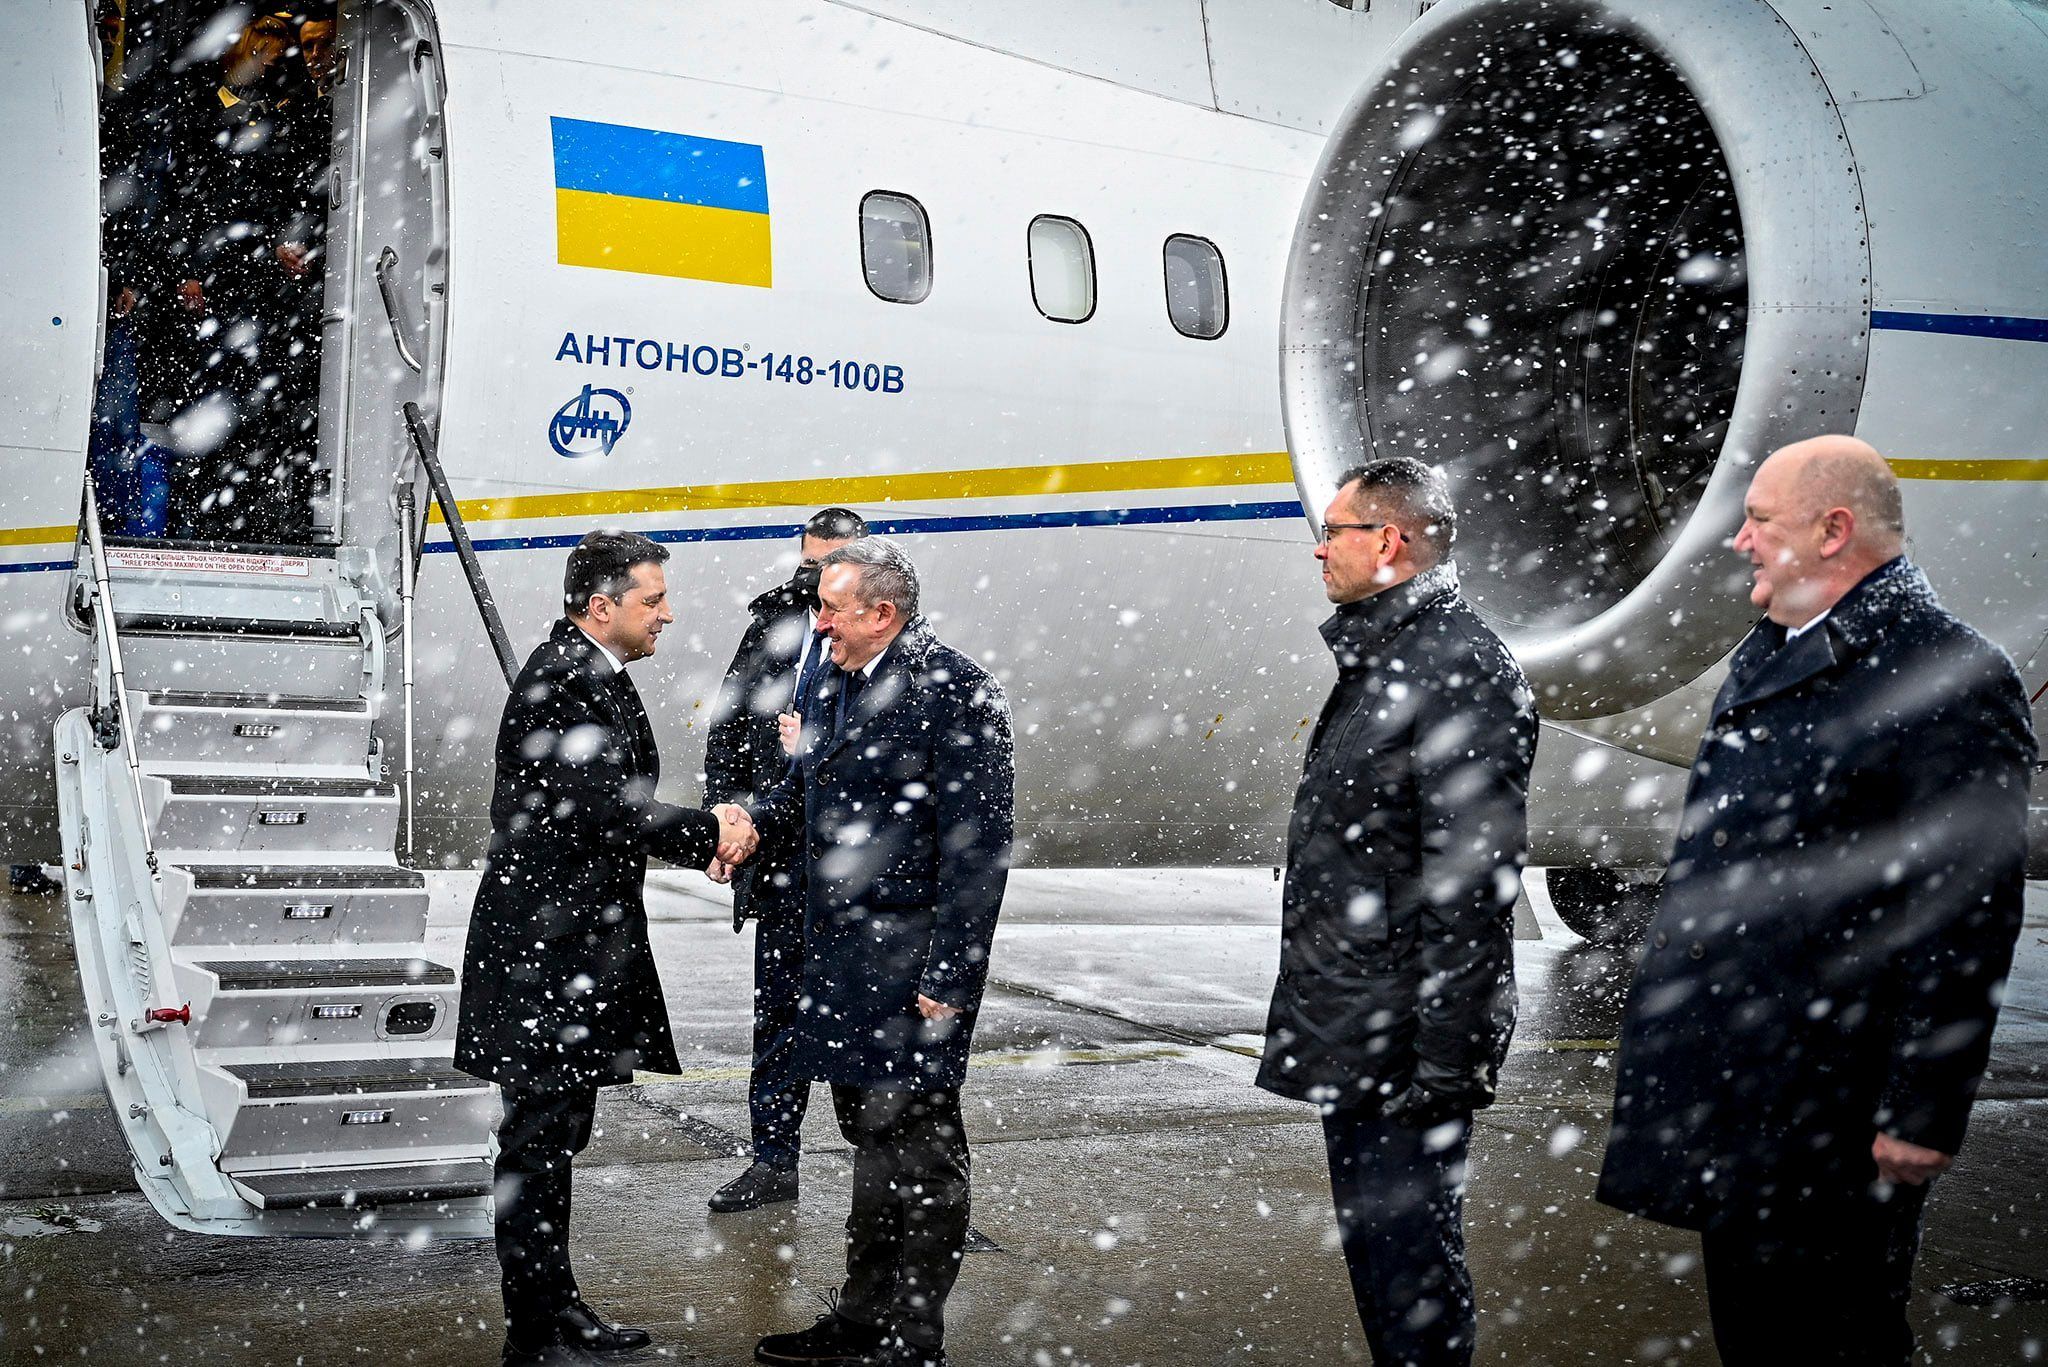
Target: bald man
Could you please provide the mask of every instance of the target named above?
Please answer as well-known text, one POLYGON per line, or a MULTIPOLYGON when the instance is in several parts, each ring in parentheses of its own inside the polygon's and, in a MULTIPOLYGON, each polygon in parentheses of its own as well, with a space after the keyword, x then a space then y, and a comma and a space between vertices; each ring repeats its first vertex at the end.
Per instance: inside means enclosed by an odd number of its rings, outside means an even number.
POLYGON ((1756 470, 1734 548, 1753 566, 1752 602, 1765 616, 1735 651, 1696 759, 1659 912, 1628 1000, 1600 1199, 1625 1210, 1700 1233, 1713 1331, 1725 1367, 1785 1363, 1904 1367, 1914 1350, 1906 1313, 1924 1196, 1961 1146, 2021 923, 2027 789, 2037 751, 2018 674, 2000 650, 1941 607, 1923 574, 1906 557, 1898 481, 1876 450, 1850 437, 1821 437, 1782 448, 1756 470))

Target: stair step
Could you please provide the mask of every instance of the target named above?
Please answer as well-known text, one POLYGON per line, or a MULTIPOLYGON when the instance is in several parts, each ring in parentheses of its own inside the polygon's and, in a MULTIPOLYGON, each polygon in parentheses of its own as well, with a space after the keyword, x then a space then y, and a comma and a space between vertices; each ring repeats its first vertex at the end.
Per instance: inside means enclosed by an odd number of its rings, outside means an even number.
POLYGON ((144 775, 145 789, 157 793, 151 805, 156 846, 171 852, 304 852, 318 856, 340 852, 389 853, 395 842, 398 813, 398 790, 395 784, 356 778, 236 777, 176 773, 144 775))
POLYGON ((488 1196, 494 1187, 494 1170, 489 1159, 469 1159, 436 1163, 363 1167, 285 1169, 272 1172, 237 1172, 232 1179, 253 1204, 268 1210, 327 1206, 366 1207, 488 1196))
POLYGON ((419 871, 396 866, 337 865, 333 866, 198 865, 190 868, 196 886, 203 890, 269 891, 276 890, 360 890, 371 889, 416 890, 425 888, 425 876, 419 871))
POLYGON ((335 640, 358 641, 361 629, 354 623, 310 619, 278 618, 116 611, 116 623, 125 644, 129 635, 152 635, 260 637, 276 641, 335 640))
POLYGON ((388 1057, 367 1059, 205 1064, 201 1073, 207 1114, 220 1138, 219 1167, 234 1175, 296 1167, 319 1168, 423 1159, 429 1149, 434 1160, 481 1155, 498 1118, 496 1092, 490 1084, 457 1071, 445 1057, 388 1057))
MULTIPOLYGON (((259 634, 187 635, 124 631, 121 640, 129 684, 151 690, 173 690, 191 693, 236 693, 245 691, 249 680, 262 679, 284 696, 359 701, 365 684, 363 643, 356 635, 325 637, 283 637, 259 634)), ((121 601, 117 587, 114 601, 121 601)))
POLYGON ((392 865, 296 866, 233 864, 229 865, 172 865, 166 876, 166 912, 173 946, 232 945, 241 948, 267 945, 345 948, 354 944, 401 944, 421 941, 429 913, 429 898, 422 873, 392 865))
POLYGON ((457 1070, 448 1060, 439 1058, 394 1058, 370 1060, 331 1060, 227 1065, 223 1070, 241 1082, 249 1099, 270 1101, 315 1097, 342 1097, 432 1091, 458 1092, 489 1090, 492 1084, 457 1070))
POLYGON ((365 699, 272 699, 257 695, 161 690, 129 693, 140 761, 148 768, 231 770, 288 765, 299 771, 321 769, 363 775, 370 761, 373 712, 365 699))
POLYGON ((368 714, 368 703, 361 698, 337 699, 268 694, 158 690, 143 694, 147 705, 160 707, 274 710, 368 714))
POLYGON ((451 968, 418 959, 363 959, 355 960, 276 960, 263 962, 213 961, 196 963, 194 967, 216 975, 219 992, 269 992, 291 990, 453 985, 457 977, 451 968))
MULTIPOLYGON (((193 1005, 194 1047, 206 1050, 287 1050, 310 1046, 343 1046, 361 1054, 386 1043, 418 1047, 452 1036, 459 997, 455 970, 420 958, 209 960, 178 964, 179 996, 193 1005)), ((264 1094, 259 1087, 247 1093, 252 1097, 264 1094)))

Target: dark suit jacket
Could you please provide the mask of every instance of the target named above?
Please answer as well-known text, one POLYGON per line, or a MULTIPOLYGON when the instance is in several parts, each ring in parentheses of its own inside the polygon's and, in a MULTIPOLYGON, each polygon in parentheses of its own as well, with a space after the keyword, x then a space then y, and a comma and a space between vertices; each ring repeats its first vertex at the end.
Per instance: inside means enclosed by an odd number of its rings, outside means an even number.
POLYGON ((764 838, 803 840, 806 956, 795 1065, 800 1076, 863 1087, 932 1090, 958 1087, 962 1082, 1009 866, 1013 815, 1013 753, 1009 712, 999 685, 979 664, 939 642, 920 617, 891 644, 852 703, 843 734, 830 737, 844 676, 836 672, 820 685, 806 728, 822 732, 755 811, 764 838), (963 1011, 950 1021, 925 1022, 915 1008, 920 993, 963 1011))
MULTIPOLYGON (((777 715, 792 708, 797 666, 808 629, 806 610, 785 583, 760 594, 749 604, 750 620, 723 680, 708 731, 705 756, 706 806, 730 802, 750 807, 788 772, 789 759, 780 744, 777 715)), ((801 915, 800 862, 795 847, 767 841, 734 875, 734 930, 752 916, 801 915)))
POLYGON ((2004 654, 1941 607, 1920 571, 1901 557, 1876 570, 1797 640, 1765 621, 1738 648, 1697 756, 1661 905, 1626 1006, 1613 1125, 1598 1194, 1605 1202, 1682 1227, 1828 1219, 1877 1177, 1869 1149, 1878 1130, 1950 1154, 1961 1145, 2021 922, 2027 793, 2036 749, 2018 676, 2004 654))
POLYGON ((650 854, 682 867, 703 867, 716 851, 717 817, 655 800, 660 760, 638 691, 567 618, 529 658, 509 697, 498 734, 490 851, 475 903, 464 961, 456 1066, 476 1076, 525 1088, 630 1082, 636 1067, 674 1073, 678 1066, 649 938, 641 888, 650 854))

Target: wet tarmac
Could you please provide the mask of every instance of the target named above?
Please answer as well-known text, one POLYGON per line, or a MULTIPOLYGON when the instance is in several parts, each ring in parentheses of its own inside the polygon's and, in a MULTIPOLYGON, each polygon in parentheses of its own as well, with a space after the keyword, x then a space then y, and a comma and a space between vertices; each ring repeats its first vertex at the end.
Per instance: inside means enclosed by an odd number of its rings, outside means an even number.
MULTIPOLYGON (((976 1243, 949 1308, 949 1348, 962 1365, 1366 1363, 1341 1264, 1313 1114, 1250 1086, 1277 949, 1278 889, 1261 871, 1021 872, 1012 884, 965 1102, 973 1147, 976 1243)), ((500 1330, 495 1261, 483 1241, 404 1249, 344 1242, 226 1239, 171 1232, 139 1196, 89 1055, 61 899, 1 896, 0 909, 0 1363, 494 1363, 500 1330)), ((660 1350, 631 1360, 745 1364, 759 1333, 809 1324, 838 1282, 848 1166, 822 1090, 811 1108, 800 1201, 743 1215, 711 1216, 704 1198, 740 1169, 733 1150, 743 1135, 751 932, 734 936, 722 892, 678 874, 649 891, 654 937, 686 1072, 605 1093, 596 1138, 578 1165, 574 1250, 585 1294, 608 1315, 653 1329, 660 1350)), ((1556 923, 1538 889, 1517 946, 1524 1012, 1498 1104, 1477 1121, 1468 1212, 1470 1255, 1481 1299, 1480 1362, 1513 1364, 1714 1363, 1694 1240, 1593 1203, 1625 958, 1583 944, 1556 923)), ((2048 1362, 2048 1304, 2026 1298, 2048 1270, 2048 885, 2034 885, 2018 964, 1968 1147, 1931 1202, 1914 1310, 1926 1361, 1961 1365, 2048 1362)), ((456 962, 474 875, 437 877, 432 935, 444 962, 456 962)))

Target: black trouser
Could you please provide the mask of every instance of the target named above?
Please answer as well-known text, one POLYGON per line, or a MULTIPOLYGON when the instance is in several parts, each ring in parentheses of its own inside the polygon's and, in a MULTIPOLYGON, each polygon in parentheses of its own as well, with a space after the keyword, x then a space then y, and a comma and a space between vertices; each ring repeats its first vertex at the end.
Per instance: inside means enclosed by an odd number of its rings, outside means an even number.
POLYGON ((803 909, 799 906, 769 908, 756 921, 753 1056, 749 1093, 754 1159, 776 1170, 793 1171, 798 1167, 801 1151, 800 1133, 812 1083, 794 1072, 794 1031, 803 984, 803 909))
POLYGON ((501 1269, 508 1338, 524 1345, 552 1340, 555 1315, 581 1298, 568 1254, 572 1158, 589 1143, 596 1097, 594 1085, 536 1092, 505 1086, 495 1173, 495 1238, 501 1269))
POLYGON ((1907 1317, 1913 1261, 1917 1251, 1926 1188, 1899 1187, 1886 1202, 1869 1198, 1828 1216, 1801 1211, 1792 1227, 1764 1229, 1738 1223, 1711 1230, 1701 1236, 1712 1329, 1724 1367, 1797 1362, 1803 1367, 1904 1367, 1913 1359, 1914 1339, 1907 1317))
POLYGON ((1363 1110, 1338 1110, 1324 1117, 1325 1143, 1340 1235, 1360 1319, 1377 1367, 1464 1367, 1472 1361, 1476 1312, 1463 1244, 1462 1210, 1469 1118, 1420 1131, 1363 1110))
POLYGON ((835 1085, 831 1091, 841 1132, 854 1147, 852 1201, 847 1226, 847 1275, 837 1308, 847 1318, 884 1328, 916 1348, 935 1348, 942 1343, 944 1303, 958 1275, 970 1218, 970 1159, 956 1090, 922 1092, 877 1090, 835 1085))

